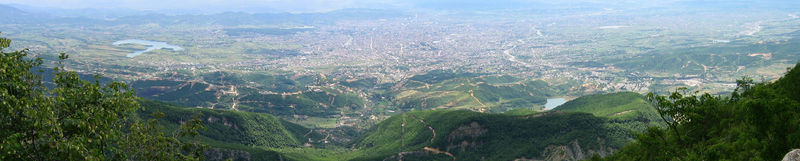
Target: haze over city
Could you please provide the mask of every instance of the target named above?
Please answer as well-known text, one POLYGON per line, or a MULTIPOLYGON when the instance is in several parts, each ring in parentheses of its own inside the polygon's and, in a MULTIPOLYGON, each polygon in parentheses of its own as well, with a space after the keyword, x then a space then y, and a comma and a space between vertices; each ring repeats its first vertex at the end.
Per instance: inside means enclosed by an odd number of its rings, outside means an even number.
POLYGON ((475 8, 494 9, 520 8, 559 4, 583 6, 587 5, 606 6, 620 6, 630 5, 642 7, 681 1, 679 0, 658 1, 654 0, 640 0, 626 1, 604 0, 557 1, 537 0, 502 0, 494 1, 472 0, 115 0, 111 1, 103 0, 4 0, 1 4, 23 5, 27 6, 72 9, 125 9, 162 11, 167 12, 171 10, 190 11, 197 13, 234 12, 290 12, 294 13, 307 12, 321 12, 349 8, 405 9, 471 9, 475 8))

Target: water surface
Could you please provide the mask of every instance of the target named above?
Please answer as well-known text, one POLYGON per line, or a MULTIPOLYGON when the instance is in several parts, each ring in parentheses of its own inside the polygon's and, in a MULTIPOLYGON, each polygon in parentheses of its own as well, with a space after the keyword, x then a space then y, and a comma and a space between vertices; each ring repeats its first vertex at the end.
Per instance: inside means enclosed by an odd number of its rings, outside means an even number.
POLYGON ((131 58, 153 50, 162 49, 171 49, 177 51, 184 50, 180 47, 175 45, 167 44, 166 42, 154 41, 147 40, 131 39, 126 39, 128 40, 123 40, 117 41, 112 44, 113 45, 117 46, 125 44, 139 44, 143 45, 148 46, 145 50, 138 51, 132 52, 134 53, 126 54, 128 55, 126 56, 131 58))
POLYGON ((545 110, 550 110, 567 102, 565 98, 550 98, 545 101, 547 101, 545 105, 545 110))

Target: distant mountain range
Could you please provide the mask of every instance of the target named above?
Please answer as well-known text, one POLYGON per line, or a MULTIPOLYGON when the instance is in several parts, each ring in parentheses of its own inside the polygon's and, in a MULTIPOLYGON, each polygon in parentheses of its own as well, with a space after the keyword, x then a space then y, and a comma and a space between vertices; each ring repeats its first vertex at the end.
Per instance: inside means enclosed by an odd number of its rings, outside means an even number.
POLYGON ((73 10, 29 7, 26 9, 21 9, 14 6, 0 4, 0 23, 9 24, 62 24, 85 25, 91 24, 100 25, 141 24, 155 23, 160 24, 201 24, 205 25, 210 24, 231 26, 238 25, 260 25, 291 24, 308 25, 322 23, 329 23, 339 20, 354 20, 375 19, 395 17, 405 14, 397 11, 370 9, 344 9, 321 13, 303 13, 299 14, 285 13, 258 13, 236 12, 228 12, 209 14, 192 14, 182 13, 175 15, 160 12, 150 11, 140 11, 125 9, 79 9, 73 10))

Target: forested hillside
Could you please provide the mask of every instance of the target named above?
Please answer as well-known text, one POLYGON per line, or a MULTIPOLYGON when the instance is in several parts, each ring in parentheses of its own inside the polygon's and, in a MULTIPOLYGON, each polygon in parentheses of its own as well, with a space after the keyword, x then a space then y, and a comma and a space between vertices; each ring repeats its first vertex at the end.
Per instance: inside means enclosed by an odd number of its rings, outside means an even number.
POLYGON ((625 139, 608 135, 610 130, 603 126, 606 119, 586 113, 576 113, 556 111, 525 115, 491 114, 457 110, 439 110, 435 111, 416 111, 395 116, 384 121, 372 128, 361 138, 355 144, 361 155, 353 160, 381 160, 386 159, 427 160, 507 160, 521 159, 570 160, 585 159, 592 155, 607 155, 614 151, 625 139))
POLYGON ((590 95, 577 98, 555 108, 552 110, 557 110, 575 112, 584 112, 591 113, 599 117, 620 118, 645 117, 645 119, 650 119, 657 118, 655 109, 646 101, 642 95, 632 92, 620 92, 618 93, 590 95))
POLYGON ((572 112, 583 112, 590 113, 598 117, 608 118, 604 126, 610 130, 608 135, 620 138, 624 138, 628 140, 615 146, 621 146, 633 140, 633 132, 640 132, 644 131, 649 127, 661 127, 665 126, 662 119, 658 115, 657 110, 646 101, 644 96, 633 92, 621 92, 617 93, 602 94, 583 96, 552 109, 554 110, 572 112))
POLYGON ((800 80, 800 70, 797 65, 782 78, 774 82, 754 83, 752 79, 746 78, 738 82, 738 87, 730 97, 716 96, 681 90, 676 91, 667 96, 647 95, 647 99, 655 103, 660 115, 668 120, 667 128, 651 127, 646 131, 636 135, 637 140, 605 160, 779 160, 792 149, 800 147, 800 98, 798 94, 798 84, 800 80))
POLYGON ((211 149, 205 151, 205 156, 212 160, 223 160, 229 158, 236 160, 278 160, 285 157, 279 153, 274 151, 274 149, 281 148, 290 148, 301 147, 305 144, 312 145, 319 143, 323 137, 320 134, 296 124, 285 121, 268 114, 195 108, 174 106, 169 104, 153 101, 142 101, 141 103, 144 110, 137 111, 140 117, 149 118, 152 113, 157 112, 163 113, 161 127, 165 129, 173 129, 185 123, 185 121, 197 117, 202 120, 202 124, 205 128, 199 131, 198 137, 201 143, 208 145, 211 149))

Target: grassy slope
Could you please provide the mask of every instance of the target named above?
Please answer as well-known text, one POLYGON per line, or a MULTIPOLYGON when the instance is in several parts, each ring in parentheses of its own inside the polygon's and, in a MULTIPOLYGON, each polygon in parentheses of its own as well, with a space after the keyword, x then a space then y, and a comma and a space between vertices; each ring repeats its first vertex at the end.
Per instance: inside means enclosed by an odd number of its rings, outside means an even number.
POLYGON ((569 101, 564 104, 557 107, 553 110, 558 110, 572 112, 584 112, 591 113, 597 116, 602 117, 626 119, 636 118, 634 117, 644 116, 649 118, 653 118, 657 117, 655 109, 645 101, 643 96, 637 93, 631 92, 618 92, 620 93, 602 94, 585 96, 569 101))

